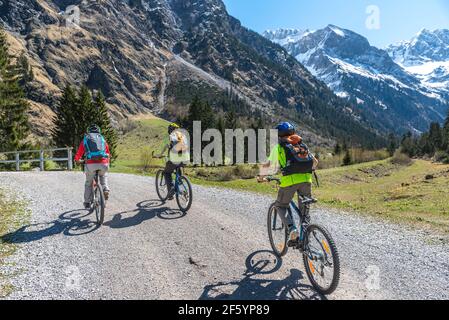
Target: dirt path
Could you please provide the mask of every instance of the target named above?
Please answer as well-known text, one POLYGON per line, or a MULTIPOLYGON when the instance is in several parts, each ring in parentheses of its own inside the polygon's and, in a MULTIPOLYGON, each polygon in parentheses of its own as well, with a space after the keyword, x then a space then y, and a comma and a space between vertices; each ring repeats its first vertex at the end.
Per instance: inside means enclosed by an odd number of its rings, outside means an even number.
MULTIPOLYGON (((94 218, 81 209, 84 176, 80 173, 32 173, 0 173, 0 187, 16 191, 28 201, 32 214, 31 224, 3 237, 19 245, 18 252, 0 271, 12 274, 11 281, 16 288, 10 299, 290 299, 324 299, 313 291, 306 277, 299 253, 292 252, 281 262, 269 252, 266 228, 266 211, 272 199, 265 196, 194 186, 194 205, 187 216, 182 217, 174 202, 162 204, 156 198, 153 178, 111 173, 110 182, 114 194, 108 204, 105 226, 95 229, 94 218)), ((424 234, 381 222, 342 213, 331 213, 317 209, 313 213, 313 220, 326 226, 334 236, 341 252, 342 266, 342 279, 339 289, 328 299, 449 299, 449 247, 442 244, 430 244, 433 239, 424 234)))

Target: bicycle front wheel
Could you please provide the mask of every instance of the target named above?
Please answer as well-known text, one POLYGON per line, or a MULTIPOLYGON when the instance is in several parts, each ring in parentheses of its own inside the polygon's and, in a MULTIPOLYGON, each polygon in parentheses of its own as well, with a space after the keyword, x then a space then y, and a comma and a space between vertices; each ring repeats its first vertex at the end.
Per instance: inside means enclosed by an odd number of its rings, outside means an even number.
POLYGON ((278 257, 282 257, 286 255, 288 251, 287 241, 288 239, 288 232, 287 227, 280 215, 279 215, 277 207, 273 204, 269 209, 267 225, 268 227, 268 233, 271 246, 273 251, 278 257))
POLYGON ((96 215, 97 223, 100 227, 104 222, 105 210, 105 200, 104 193, 102 187, 97 187, 95 188, 95 192, 94 203, 96 215))
POLYGON ((315 225, 310 225, 307 229, 306 233, 303 257, 305 267, 307 275, 312 285, 320 294, 327 295, 331 294, 337 289, 340 278, 340 263, 338 251, 334 241, 329 233, 325 228, 315 225))
POLYGON ((178 191, 176 194, 176 200, 179 207, 182 212, 186 212, 189 211, 192 205, 192 201, 193 201, 192 195, 193 193, 191 184, 188 178, 182 175, 179 179, 178 187, 178 191))
POLYGON ((156 189, 159 199, 163 202, 165 202, 167 200, 168 196, 168 189, 165 178, 163 170, 159 170, 156 175, 156 189))

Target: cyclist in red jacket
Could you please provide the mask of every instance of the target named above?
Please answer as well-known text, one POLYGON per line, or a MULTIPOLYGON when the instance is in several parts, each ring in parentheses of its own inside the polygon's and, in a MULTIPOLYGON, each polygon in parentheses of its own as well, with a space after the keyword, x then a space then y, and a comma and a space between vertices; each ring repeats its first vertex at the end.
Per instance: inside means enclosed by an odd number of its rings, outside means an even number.
POLYGON ((107 175, 109 170, 110 158, 110 152, 109 145, 101 134, 101 130, 96 124, 89 127, 88 131, 80 145, 74 159, 78 164, 82 163, 81 159, 85 156, 85 171, 86 177, 84 199, 84 207, 89 210, 92 200, 92 192, 93 194, 92 186, 97 170, 99 173, 100 183, 104 191, 105 199, 108 200, 110 194, 110 190, 108 186, 107 175))

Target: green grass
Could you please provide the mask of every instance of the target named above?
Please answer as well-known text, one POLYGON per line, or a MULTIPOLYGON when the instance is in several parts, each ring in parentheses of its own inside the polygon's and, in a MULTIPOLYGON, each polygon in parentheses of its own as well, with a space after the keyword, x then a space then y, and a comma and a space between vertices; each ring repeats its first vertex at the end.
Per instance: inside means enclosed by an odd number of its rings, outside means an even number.
MULTIPOLYGON (((449 203, 448 199, 449 173, 449 165, 436 164, 428 161, 416 160, 409 165, 392 164, 389 159, 348 166, 321 170, 319 172, 321 187, 314 189, 314 194, 320 201, 321 205, 352 211, 358 214, 368 214, 384 218, 395 222, 404 223, 426 228, 449 235, 449 203), (426 180, 428 174, 434 175, 434 179, 426 180)), ((149 170, 142 170, 141 152, 147 148, 147 152, 154 150, 159 153, 166 135, 167 122, 159 119, 144 119, 138 121, 138 127, 122 137, 118 148, 119 157, 112 171, 135 174, 154 174, 156 169, 164 164, 160 161, 154 162, 149 170)), ((240 168, 230 167, 208 168, 187 168, 186 172, 194 183, 201 185, 260 193, 275 195, 277 191, 276 186, 269 184, 259 184, 253 179, 235 179, 240 176, 248 178, 256 172, 249 166, 240 168)))
MULTIPOLYGON (((0 189, 0 237, 11 232, 16 230, 28 222, 29 218, 29 213, 25 208, 24 203, 8 196, 4 190, 0 189)), ((6 264, 6 259, 15 253, 17 246, 3 241, 0 239, 0 266, 6 264)), ((15 288, 10 284, 9 279, 10 275, 0 273, 0 298, 8 296, 15 288)))
MULTIPOLYGON (((152 118, 148 119, 142 119, 136 120, 137 126, 136 128, 123 136, 119 141, 117 148, 118 157, 111 169, 112 172, 133 173, 143 173, 141 157, 143 152, 151 153, 151 151, 155 151, 156 154, 162 151, 163 143, 167 138, 167 130, 168 122, 164 120, 156 118, 152 118)), ((162 161, 155 161, 154 165, 162 165, 162 161)))

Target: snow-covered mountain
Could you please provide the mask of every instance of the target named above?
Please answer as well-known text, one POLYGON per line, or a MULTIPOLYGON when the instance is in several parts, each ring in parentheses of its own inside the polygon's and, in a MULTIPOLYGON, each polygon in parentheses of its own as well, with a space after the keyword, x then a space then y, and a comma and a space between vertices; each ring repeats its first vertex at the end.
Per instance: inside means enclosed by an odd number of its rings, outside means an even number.
POLYGON ((445 99, 445 92, 428 85, 414 74, 392 59, 387 51, 371 46, 368 40, 362 36, 352 31, 330 25, 323 29, 313 31, 309 30, 286 30, 266 31, 263 36, 282 46, 299 61, 308 68, 311 73, 324 82, 339 96, 347 98, 359 107, 365 117, 371 121, 375 126, 384 130, 399 132, 410 130, 422 131, 427 130, 430 122, 437 121, 443 121, 449 106, 445 99))
POLYGON ((389 46, 387 50, 394 61, 400 65, 406 70, 420 79, 424 85, 435 90, 436 92, 445 91, 449 93, 449 30, 439 30, 431 31, 423 29, 420 33, 409 41, 405 41, 398 44, 389 46))

